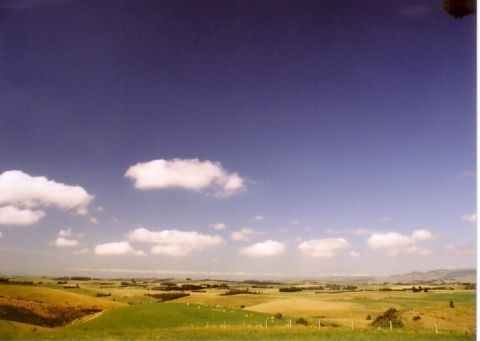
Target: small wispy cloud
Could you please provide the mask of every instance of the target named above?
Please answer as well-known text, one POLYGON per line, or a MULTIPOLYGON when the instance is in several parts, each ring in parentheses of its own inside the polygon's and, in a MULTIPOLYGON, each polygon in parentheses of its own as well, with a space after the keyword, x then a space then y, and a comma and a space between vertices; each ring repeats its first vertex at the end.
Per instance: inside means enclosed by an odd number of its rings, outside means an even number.
POLYGON ((349 252, 349 255, 355 258, 359 257, 360 255, 361 254, 356 251, 353 250, 349 252))
POLYGON ((446 250, 448 255, 460 257, 468 257, 475 256, 477 252, 476 250, 476 246, 474 244, 460 245, 450 244, 446 246, 446 250))
POLYGON ((246 241, 250 240, 253 236, 260 234, 260 233, 252 229, 248 228, 243 228, 240 230, 236 231, 231 234, 231 239, 235 241, 246 241))
POLYGON ((98 224, 98 219, 95 217, 90 217, 89 220, 90 223, 93 224, 98 224))
POLYGON ((330 229, 326 230, 327 234, 347 234, 356 236, 360 236, 369 235, 377 231, 376 229, 363 228, 359 228, 355 227, 357 228, 342 228, 330 229))
POLYGON ((461 222, 472 224, 476 224, 477 222, 477 214, 466 214, 461 217, 461 222))
POLYGON ((258 214, 251 220, 258 222, 260 221, 264 221, 265 219, 266 218, 262 215, 258 214))
POLYGON ((54 240, 54 245, 61 248, 70 247, 74 247, 78 246, 79 243, 78 240, 69 239, 64 237, 57 237, 55 241, 54 240))
POLYGON ((269 257, 278 256, 284 254, 286 249, 284 244, 280 242, 271 240, 267 240, 263 242, 256 243, 252 245, 238 249, 241 255, 253 257, 269 257))
POLYGON ((211 227, 212 228, 217 231, 225 230, 226 228, 226 224, 222 223, 214 223, 216 224, 212 224, 211 227))
POLYGON ((77 239, 73 239, 73 238, 83 236, 80 234, 76 234, 75 236, 71 229, 60 229, 58 233, 56 239, 52 242, 50 244, 60 248, 68 248, 75 247, 79 245, 79 241, 77 239))
POLYGON ((475 177, 476 175, 477 174, 473 171, 469 170, 464 170, 458 174, 460 175, 458 176, 463 177, 475 177))
POLYGON ((387 223, 391 222, 391 217, 389 216, 383 216, 376 219, 376 222, 381 223, 387 223))
POLYGON ((73 252, 74 255, 81 255, 89 253, 89 249, 87 248, 83 248, 85 249, 78 250, 73 252))
POLYGON ((335 256, 335 252, 341 249, 349 247, 350 245, 348 241, 342 238, 325 238, 323 239, 309 240, 302 242, 298 245, 298 248, 304 255, 316 258, 330 258, 335 256))
POLYGON ((119 242, 115 242, 99 244, 95 245, 94 254, 102 256, 117 256, 128 255, 141 256, 145 256, 145 253, 142 251, 136 250, 126 241, 119 242))
POLYGON ((72 230, 70 229, 62 229, 58 232, 58 236, 61 237, 68 237, 72 235, 72 230))

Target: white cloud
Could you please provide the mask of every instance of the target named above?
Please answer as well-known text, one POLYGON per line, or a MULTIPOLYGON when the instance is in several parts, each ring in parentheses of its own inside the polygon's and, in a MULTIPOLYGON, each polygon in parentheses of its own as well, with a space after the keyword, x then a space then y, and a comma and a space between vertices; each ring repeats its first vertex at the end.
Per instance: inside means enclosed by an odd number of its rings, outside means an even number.
POLYGON ((143 228, 138 228, 128 233, 128 237, 131 242, 140 242, 158 244, 151 248, 151 253, 156 254, 174 256, 184 256, 188 255, 194 251, 199 251, 221 244, 224 240, 219 236, 201 234, 195 231, 183 231, 173 230, 153 231, 143 228))
POLYGON ((162 244, 154 246, 151 249, 151 253, 155 255, 177 256, 186 256, 188 255, 193 251, 191 247, 185 245, 179 244, 167 244, 163 245, 162 244))
POLYGON ((53 181, 41 176, 37 177, 33 177, 19 170, 11 170, 0 174, 0 204, 18 206, 16 207, 32 208, 40 206, 54 206, 61 209, 74 210, 79 214, 86 214, 88 206, 94 197, 90 195, 81 187, 67 185, 53 181))
POLYGON ((90 217, 89 220, 90 223, 93 224, 98 224, 98 222, 97 218, 93 217, 90 217))
POLYGON ((367 244, 370 249, 381 251, 388 256, 395 256, 404 253, 413 253, 421 255, 426 255, 431 254, 431 250, 422 247, 418 245, 420 242, 430 240, 436 238, 430 231, 423 229, 413 231, 412 235, 404 235, 397 232, 375 233, 372 234, 367 241, 367 244))
POLYGON ((358 228, 354 228, 350 229, 347 229, 346 232, 353 235, 359 236, 363 235, 367 235, 371 233, 372 233, 373 230, 372 229, 358 228))
POLYGON ((79 255, 86 254, 90 251, 89 250, 88 248, 83 248, 85 249, 78 250, 73 252, 74 255, 79 255))
POLYGON ((77 240, 69 239, 63 237, 59 237, 54 241, 54 245, 58 247, 74 247, 79 245, 77 244, 79 244, 77 240))
POLYGON ((459 175, 459 176, 464 177, 475 177, 476 175, 477 174, 473 171, 469 170, 466 170, 462 171, 459 175))
POLYGON ((279 242, 271 240, 265 240, 267 241, 257 243, 247 247, 240 248, 239 253, 246 256, 257 257, 268 257, 281 255, 285 253, 285 245, 279 242))
POLYGON ((229 173, 223 168, 219 162, 203 161, 196 159, 178 159, 168 160, 160 159, 144 163, 138 163, 127 170, 124 176, 133 180, 135 188, 143 190, 174 188, 182 188, 188 190, 213 194, 218 197, 226 197, 239 192, 245 189, 245 180, 240 177, 237 173, 229 173))
POLYGON ((257 215, 253 218, 253 221, 264 221, 265 219, 266 218, 262 215, 259 214, 257 215))
POLYGON ((0 225, 31 225, 36 223, 45 216, 45 212, 40 210, 22 209, 9 205, 8 206, 0 207, 0 225))
POLYGON ((126 255, 145 256, 145 252, 141 251, 134 250, 130 244, 126 241, 122 241, 120 242, 115 242, 100 244, 96 245, 94 252, 97 255, 126 255))
POLYGON ((424 229, 420 229, 414 231, 411 236, 414 240, 419 241, 430 240, 435 238, 435 236, 429 231, 424 229))
POLYGON ((446 246, 448 256, 449 255, 451 255, 459 257, 467 257, 476 255, 476 246, 473 242, 472 244, 462 245, 458 245, 450 244, 446 246))
POLYGON ((415 240, 409 236, 403 235, 399 233, 395 232, 390 232, 386 233, 373 233, 367 241, 369 248, 376 250, 380 250, 389 255, 396 255, 401 252, 406 250, 411 247, 415 245, 415 240))
POLYGON ((467 214, 463 216, 462 215, 461 221, 466 223, 475 224, 477 223, 477 214, 467 214))
POLYGON ((387 223, 391 221, 391 217, 389 216, 381 216, 383 217, 379 217, 377 220, 377 222, 382 223, 387 223))
POLYGON ((226 226, 224 223, 214 223, 216 224, 212 224, 211 226, 214 230, 218 231, 225 230, 226 226))
POLYGON ((82 233, 78 233, 74 234, 71 229, 60 229, 58 233, 58 237, 83 237, 83 235, 82 233))
POLYGON ((358 236, 368 235, 375 232, 376 231, 372 229, 360 228, 340 228, 338 229, 328 229, 326 232, 329 234, 335 234, 346 233, 351 235, 358 236))
POLYGON ((235 241, 247 241, 251 239, 251 237, 258 233, 255 231, 249 228, 243 228, 242 230, 236 231, 231 234, 231 239, 235 241))
POLYGON ((68 237, 72 235, 72 233, 71 229, 64 229, 66 230, 61 229, 58 234, 59 237, 68 237))
POLYGON ((303 242, 298 245, 299 250, 305 255, 312 257, 321 258, 329 258, 335 256, 335 251, 351 246, 345 239, 341 238, 326 238, 324 239, 309 240, 303 242))
POLYGON ((360 253, 357 252, 352 250, 352 251, 349 252, 349 255, 356 258, 360 256, 360 253))

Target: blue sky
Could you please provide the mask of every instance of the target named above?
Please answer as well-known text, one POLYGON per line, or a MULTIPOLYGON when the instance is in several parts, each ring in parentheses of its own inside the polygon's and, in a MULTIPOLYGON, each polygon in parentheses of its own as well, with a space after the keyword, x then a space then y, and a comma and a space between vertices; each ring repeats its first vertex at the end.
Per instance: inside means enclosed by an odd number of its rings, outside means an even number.
POLYGON ((475 179, 475 17, 457 20, 446 14, 437 1, 341 1, 230 1, 7 1, 0 1, 0 272, 46 274, 94 273, 102 275, 140 273, 211 276, 314 276, 324 274, 385 274, 438 268, 475 267, 476 250, 475 179))

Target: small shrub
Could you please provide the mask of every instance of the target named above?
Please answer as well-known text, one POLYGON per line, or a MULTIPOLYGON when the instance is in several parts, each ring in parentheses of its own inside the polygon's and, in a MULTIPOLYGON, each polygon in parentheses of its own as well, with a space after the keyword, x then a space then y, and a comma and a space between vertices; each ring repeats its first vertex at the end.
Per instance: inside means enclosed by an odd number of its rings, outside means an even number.
POLYGON ((298 325, 302 325, 306 326, 308 325, 308 321, 302 317, 299 318, 294 322, 298 325))
POLYGON ((366 320, 372 320, 372 318, 370 314, 369 314, 366 316, 366 320))
POLYGON ((96 297, 106 297, 111 296, 111 293, 104 293, 98 292, 96 295, 96 297))
POLYGON ((254 291, 250 291, 249 288, 243 289, 239 289, 231 288, 226 292, 219 295, 223 296, 227 296, 243 294, 258 294, 258 292, 254 291))
POLYGON ((282 319, 283 317, 282 313, 276 313, 274 316, 275 319, 282 319))
POLYGON ((179 292, 175 293, 176 292, 172 292, 170 293, 152 294, 148 294, 146 295, 155 299, 159 302, 163 302, 172 300, 187 296, 190 296, 190 294, 188 293, 179 292))
POLYGON ((245 308, 245 305, 241 305, 240 307, 241 309, 245 308))
POLYGON ((413 321, 417 321, 421 320, 421 316, 417 315, 412 318, 413 321))
POLYGON ((449 302, 449 307, 451 308, 455 308, 454 302, 452 301, 449 302))
POLYGON ((283 288, 279 288, 279 292, 297 292, 302 291, 302 288, 298 287, 281 287, 283 288))
POLYGON ((392 327, 398 328, 402 328, 403 327, 403 323, 398 317, 398 311, 394 308, 390 308, 381 315, 376 318, 371 324, 371 326, 376 327, 381 327, 386 328, 390 327, 390 323, 391 321, 392 327))

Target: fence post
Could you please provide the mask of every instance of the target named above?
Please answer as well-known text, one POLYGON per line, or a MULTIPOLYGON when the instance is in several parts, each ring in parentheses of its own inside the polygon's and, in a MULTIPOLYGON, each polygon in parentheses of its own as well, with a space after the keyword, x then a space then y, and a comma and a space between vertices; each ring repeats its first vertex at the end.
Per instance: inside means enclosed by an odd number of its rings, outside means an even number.
POLYGON ((352 330, 353 331, 355 331, 355 327, 353 319, 351 320, 352 330))
POLYGON ((390 327, 391 332, 393 330, 392 321, 391 320, 389 321, 390 327))
POLYGON ((434 320, 435 329, 435 333, 438 334, 438 327, 436 321, 434 320))

